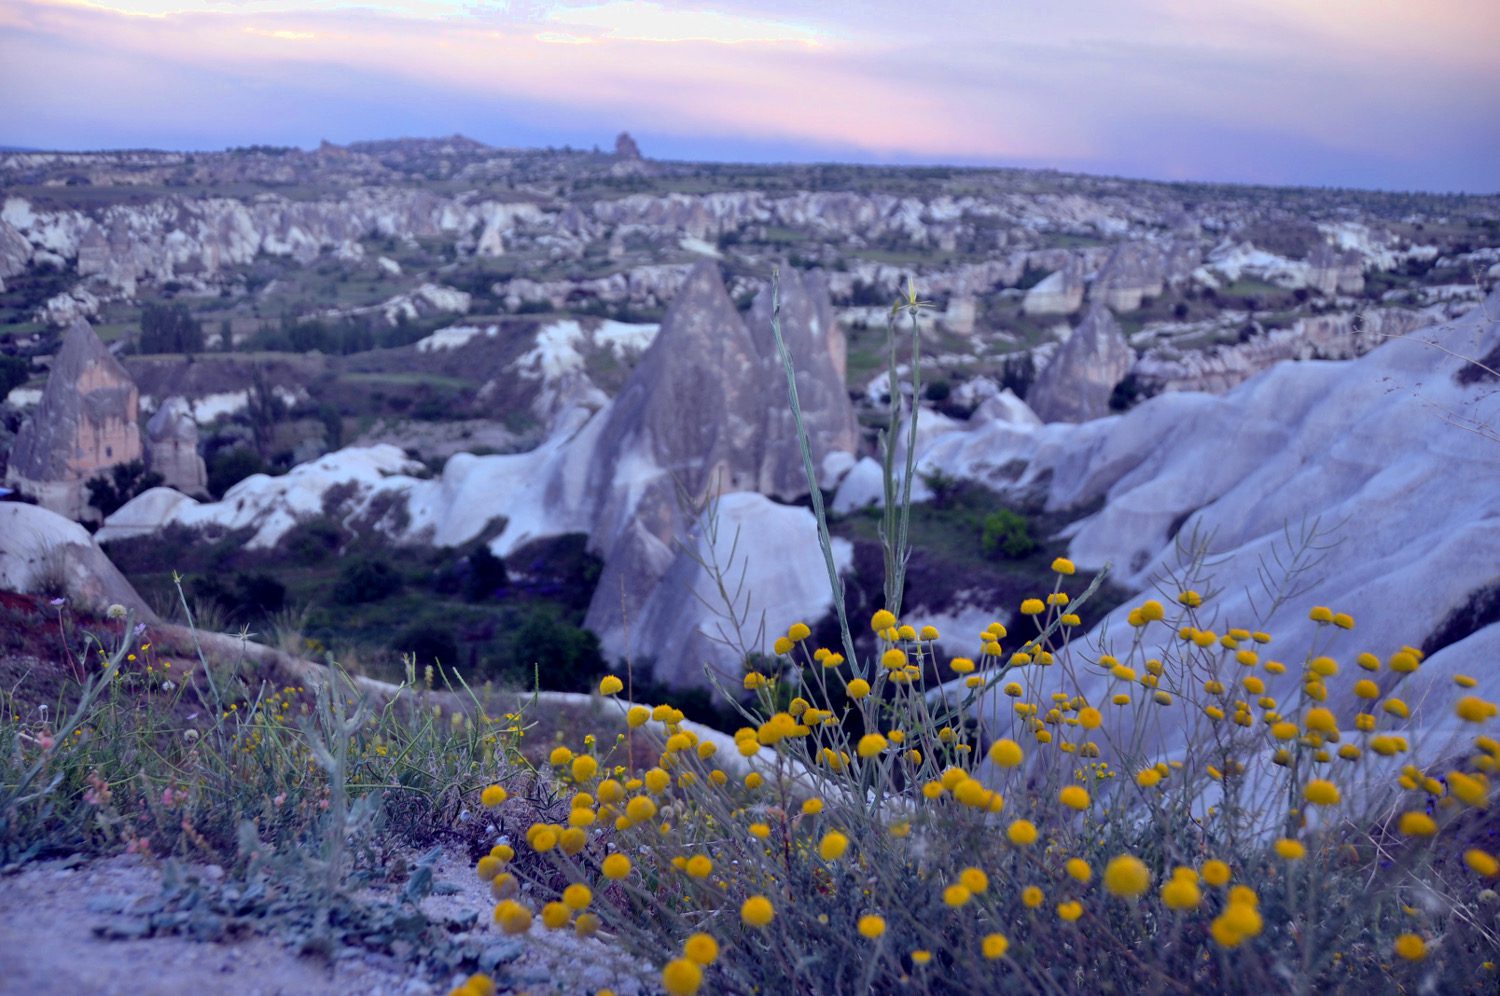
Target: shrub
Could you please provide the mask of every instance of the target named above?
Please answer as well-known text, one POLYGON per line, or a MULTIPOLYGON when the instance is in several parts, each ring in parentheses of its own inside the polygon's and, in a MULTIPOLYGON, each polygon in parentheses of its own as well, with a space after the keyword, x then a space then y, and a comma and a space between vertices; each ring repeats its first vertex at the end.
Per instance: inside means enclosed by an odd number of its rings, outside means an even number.
POLYGON ((467 559, 467 572, 464 576, 463 587, 465 598, 470 601, 481 601, 491 597, 508 584, 508 576, 506 566, 503 560, 493 554, 487 546, 481 545, 467 559))
POLYGON ((132 499, 147 490, 161 485, 164 481, 162 475, 154 471, 147 471, 143 461, 136 460, 112 467, 107 475, 100 475, 90 479, 86 483, 89 505, 98 510, 101 516, 106 518, 132 499))
POLYGON ((604 673, 605 665, 596 635, 565 620, 551 606, 536 606, 529 609, 511 632, 503 657, 505 671, 529 685, 535 672, 539 674, 542 686, 549 689, 569 691, 585 691, 596 677, 604 673))
POLYGON ((336 602, 347 605, 353 605, 379 601, 399 591, 404 585, 404 580, 399 572, 383 560, 364 557, 357 557, 346 562, 341 568, 331 594, 336 602))
POLYGON ((1037 544, 1030 534, 1028 522, 1023 516, 1011 510, 1002 508, 986 516, 982 527, 981 546, 987 556, 1001 555, 1013 559, 1024 557, 1035 551, 1037 544))
POLYGON ((246 447, 236 446, 214 452, 207 460, 207 485, 210 495, 220 500, 231 487, 254 474, 269 472, 266 463, 255 451, 246 447))
POLYGON ((402 630, 395 639, 395 649, 403 655, 411 654, 418 666, 433 665, 453 666, 458 663, 460 653, 458 643, 450 628, 433 624, 415 624, 402 630))
POLYGON ((23 357, 4 355, 0 355, 0 401, 4 400, 13 389, 24 384, 30 378, 30 363, 23 357))
POLYGON ((237 572, 226 582, 218 573, 192 579, 188 590, 195 600, 212 605, 226 622, 243 625, 267 618, 285 608, 286 590, 283 584, 270 575, 259 572, 237 572))

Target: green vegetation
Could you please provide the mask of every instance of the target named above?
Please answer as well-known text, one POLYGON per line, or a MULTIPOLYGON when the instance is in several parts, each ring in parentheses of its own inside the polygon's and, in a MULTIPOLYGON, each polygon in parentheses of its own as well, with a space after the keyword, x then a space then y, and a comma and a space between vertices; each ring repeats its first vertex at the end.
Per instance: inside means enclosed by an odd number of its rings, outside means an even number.
POLYGON ((1000 509, 984 517, 981 547, 987 555, 994 556, 998 554, 1014 559, 1023 557, 1033 552, 1038 546, 1029 531, 1028 524, 1024 517, 1008 509, 1000 509))
POLYGON ((340 671, 315 668, 307 682, 231 652, 195 650, 139 638, 123 610, 105 617, 76 616, 10 601, 0 608, 7 634, 52 628, 71 649, 57 672, 32 673, 22 686, 9 679, 0 690, 0 867, 12 870, 30 860, 129 851, 164 868, 163 895, 143 913, 120 910, 116 928, 134 937, 179 933, 200 940, 229 940, 251 931, 275 930, 304 952, 332 956, 346 946, 402 956, 416 969, 434 974, 494 969, 494 952, 484 943, 451 940, 446 929, 411 905, 431 893, 433 852, 410 868, 398 854, 442 842, 463 848, 477 829, 459 819, 483 786, 500 776, 525 800, 520 787, 522 722, 519 710, 491 716, 477 694, 460 684, 434 687, 414 674, 394 693, 373 694, 340 671), (360 890, 386 882, 397 887, 391 900, 359 898, 360 890), (204 878, 192 870, 208 862, 223 870, 221 879, 204 878), (49 685, 56 691, 49 700, 35 697, 49 685))
POLYGON ((139 352, 149 354, 172 353, 194 353, 203 351, 205 342, 202 326, 193 317, 186 304, 181 301, 170 304, 148 303, 143 307, 141 315, 141 332, 138 348, 139 352))
POLYGON ((147 470, 143 461, 138 459, 127 463, 115 465, 107 474, 94 477, 86 482, 88 504, 98 512, 101 517, 107 517, 138 495, 163 483, 164 479, 161 474, 147 470))

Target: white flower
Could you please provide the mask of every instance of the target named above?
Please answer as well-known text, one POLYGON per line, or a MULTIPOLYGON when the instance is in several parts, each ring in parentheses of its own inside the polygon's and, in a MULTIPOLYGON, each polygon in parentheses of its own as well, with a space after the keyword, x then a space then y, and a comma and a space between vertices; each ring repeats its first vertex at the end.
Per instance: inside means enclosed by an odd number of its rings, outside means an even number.
POLYGON ((125 618, 127 614, 126 608, 118 603, 110 605, 106 612, 107 617, 112 620, 120 620, 125 618))
POLYGON ((183 736, 184 740, 190 743, 196 741, 199 737, 198 730, 191 728, 184 731, 183 736))

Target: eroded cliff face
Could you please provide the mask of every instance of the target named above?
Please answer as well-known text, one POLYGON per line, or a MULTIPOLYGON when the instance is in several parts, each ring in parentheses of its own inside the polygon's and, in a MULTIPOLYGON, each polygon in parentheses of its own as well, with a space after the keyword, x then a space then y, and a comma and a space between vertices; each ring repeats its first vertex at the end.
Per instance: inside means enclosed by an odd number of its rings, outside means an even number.
POLYGON ((1290 360, 1328 359, 1341 360, 1357 358, 1390 339, 1430 324, 1434 316, 1407 309, 1378 307, 1353 314, 1335 314, 1297 319, 1291 328, 1271 329, 1240 343, 1201 349, 1175 349, 1168 345, 1148 349, 1130 370, 1143 394, 1179 391, 1201 391, 1219 395, 1278 363, 1290 360))
POLYGON ((7 479, 17 489, 36 497, 42 506, 74 520, 85 516, 88 508, 85 482, 117 465, 143 459, 143 448, 139 424, 139 396, 134 382, 85 321, 79 320, 68 329, 35 412, 22 424, 10 457, 7 479))

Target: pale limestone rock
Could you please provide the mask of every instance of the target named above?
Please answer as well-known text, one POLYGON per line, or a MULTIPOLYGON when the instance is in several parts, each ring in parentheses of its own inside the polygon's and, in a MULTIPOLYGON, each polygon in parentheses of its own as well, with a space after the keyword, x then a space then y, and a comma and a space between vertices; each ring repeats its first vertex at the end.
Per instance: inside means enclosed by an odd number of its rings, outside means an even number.
POLYGON ((1066 315, 1074 313, 1082 306, 1085 287, 1082 263, 1075 257, 1071 256, 1062 268, 1050 274, 1027 291, 1022 303, 1022 312, 1029 315, 1066 315))
POLYGON ((1338 294, 1361 294, 1364 289, 1364 258, 1354 249, 1340 250, 1326 244, 1321 244, 1314 248, 1308 259, 1309 270, 1308 285, 1326 296, 1332 297, 1338 294))
POLYGON ((5 279, 23 272, 29 264, 32 254, 32 248, 29 242, 9 223, 0 218, 0 292, 5 288, 5 279))
POLYGON ((18 489, 37 498, 42 505, 68 518, 79 519, 87 513, 85 482, 116 465, 142 459, 138 391, 126 370, 108 351, 86 322, 77 321, 67 330, 35 412, 22 424, 11 453, 6 480, 18 489))
POLYGON ((70 290, 57 294, 45 301, 36 313, 36 320, 58 326, 68 326, 74 323, 97 317, 99 308, 99 302, 96 296, 83 287, 76 287, 70 290))
MULTIPOLYGON (((804 507, 779 505, 760 495, 742 492, 723 496, 709 513, 692 528, 684 548, 674 552, 632 624, 630 653, 653 655, 652 678, 675 687, 704 687, 706 668, 721 682, 738 683, 745 654, 766 652, 766 641, 783 632, 793 623, 820 617, 832 604, 827 572, 813 514, 804 507), (738 588, 743 577, 742 596, 730 607, 720 596, 714 565, 738 588), (736 627, 731 615, 745 623, 736 627)), ((852 563, 852 545, 838 538, 834 541, 835 567, 845 572, 852 563)))
POLYGON ((969 336, 973 334, 978 311, 976 301, 971 297, 952 297, 949 301, 944 311, 937 320, 946 330, 956 335, 969 336))
MULTIPOLYGON (((592 544, 604 554, 605 568, 586 620, 611 654, 640 653, 641 643, 625 634, 676 556, 672 544, 693 521, 692 509, 720 494, 748 490, 790 498, 805 493, 807 486, 789 414, 783 415, 786 380, 771 334, 769 293, 757 298, 748 328, 726 293, 716 265, 698 263, 665 315, 659 333, 606 413, 594 449, 586 492, 603 496, 593 517, 592 544)), ((795 368, 817 468, 831 451, 852 451, 857 441, 856 425, 837 364, 843 345, 822 279, 789 272, 783 284, 782 331, 795 368)))
POLYGON ((54 584, 61 584, 72 602, 98 612, 113 604, 123 605, 137 621, 156 622, 155 614, 82 526, 42 507, 16 502, 0 502, 0 589, 41 595, 54 584))
MULTIPOLYGON (((1273 634, 1279 656, 1325 653, 1345 661, 1364 649, 1384 654, 1405 644, 1420 646, 1492 584, 1500 557, 1500 450, 1492 436, 1500 425, 1500 396, 1489 383, 1460 379, 1466 356, 1481 356, 1500 346, 1500 293, 1459 320, 1433 325, 1383 344, 1354 362, 1281 363, 1219 397, 1190 393, 1160 395, 1115 418, 1028 430, 1001 424, 972 426, 935 440, 922 455, 922 467, 985 482, 1012 496, 1038 495, 1052 511, 1103 506, 1070 528, 1069 553, 1084 577, 1108 562, 1114 581, 1151 598, 1187 586, 1218 593, 1203 607, 1226 625, 1253 626, 1273 634), (1295 579, 1300 595, 1265 616, 1264 580, 1280 583, 1278 564, 1288 564, 1302 526, 1316 522, 1328 531, 1318 540, 1316 568, 1295 579), (1194 533, 1209 539, 1209 567, 1198 577, 1161 578, 1181 566, 1176 542, 1194 533), (1306 614, 1316 604, 1336 606, 1357 620, 1356 633, 1319 629, 1306 614)), ((1473 735, 1452 716, 1452 677, 1492 658, 1500 644, 1500 624, 1491 623, 1429 658, 1416 675, 1375 677, 1412 704, 1411 739, 1437 758, 1460 752, 1473 735)), ((1049 668, 1035 694, 1044 700, 1068 681, 1067 692, 1095 700, 1109 696, 1107 672, 1049 668)), ((1082 659, 1093 660, 1131 631, 1123 619, 1133 599, 1073 643, 1082 659)), ((1151 729, 1140 747, 1152 757, 1172 758, 1183 749, 1185 731, 1170 724, 1151 729)), ((1348 727, 1361 706, 1342 682, 1325 703, 1348 727)), ((1145 658, 1178 639, 1173 625, 1157 625, 1143 632, 1145 658)), ((1267 695, 1295 697, 1302 680, 1296 670, 1268 681, 1267 695)), ((979 705, 980 716, 996 721, 1011 714, 1009 699, 990 694, 979 705)))
POLYGON ((1161 250, 1149 244, 1124 242, 1117 245, 1092 284, 1090 291, 1091 298, 1118 312, 1131 311, 1140 308, 1145 297, 1155 298, 1163 292, 1165 281, 1165 263, 1161 250))
POLYGON ((1082 422, 1109 415, 1109 401, 1114 388, 1130 371, 1135 362, 1135 356, 1114 318, 1103 305, 1095 303, 1079 326, 1040 372, 1028 393, 1027 403, 1040 419, 1050 422, 1082 422))
POLYGON ((149 469, 161 474, 165 485, 191 495, 206 494, 206 463, 198 451, 199 433, 189 405, 182 397, 173 397, 164 402, 146 423, 146 450, 149 469))
POLYGON ((1298 318, 1290 329, 1274 329, 1239 343, 1183 352, 1162 346, 1149 350, 1136 363, 1131 372, 1147 394, 1175 391, 1200 391, 1221 394, 1280 361, 1318 359, 1350 359, 1363 355, 1392 336, 1403 335, 1430 323, 1431 315, 1404 309, 1371 309, 1355 314, 1335 314, 1298 318))

